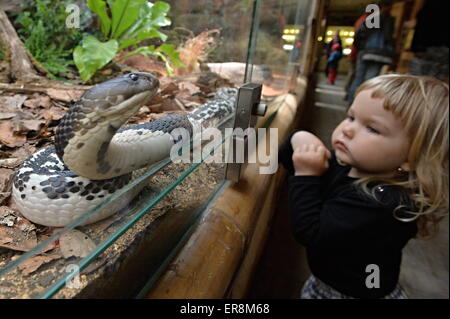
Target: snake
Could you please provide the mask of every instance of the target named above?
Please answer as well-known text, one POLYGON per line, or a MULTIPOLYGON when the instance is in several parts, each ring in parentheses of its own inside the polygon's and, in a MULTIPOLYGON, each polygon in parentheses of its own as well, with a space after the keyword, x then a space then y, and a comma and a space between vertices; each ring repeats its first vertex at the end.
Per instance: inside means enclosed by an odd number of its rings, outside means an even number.
MULTIPOLYGON (((128 119, 135 114, 157 94, 159 89, 159 81, 156 76, 145 72, 132 72, 98 84, 88 90, 72 105, 56 126, 53 145, 44 148, 35 153, 23 162, 13 177, 12 190, 12 199, 20 213, 27 219, 37 224, 62 228, 99 205, 142 175, 142 171, 168 157, 173 146, 181 141, 172 132, 181 127, 191 134, 197 130, 215 126, 234 112, 237 88, 219 88, 211 101, 201 105, 191 112, 169 114, 152 121, 130 125, 125 125, 128 119)), ((107 218, 128 204, 144 186, 134 187, 113 204, 98 211, 79 225, 86 225, 107 218)))

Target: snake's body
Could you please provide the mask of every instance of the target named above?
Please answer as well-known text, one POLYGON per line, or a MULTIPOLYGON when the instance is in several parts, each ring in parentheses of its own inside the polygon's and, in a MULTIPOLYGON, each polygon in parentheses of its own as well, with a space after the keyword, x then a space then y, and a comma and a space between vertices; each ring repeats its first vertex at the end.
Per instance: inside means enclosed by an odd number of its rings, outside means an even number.
MULTIPOLYGON (((132 73, 98 85, 86 92, 80 100, 65 115, 58 126, 55 135, 55 146, 48 147, 34 154, 24 162, 15 175, 12 193, 13 199, 20 212, 28 219, 38 224, 57 227, 64 226, 95 207, 140 176, 145 168, 167 157, 176 141, 171 133, 175 128, 183 128, 191 133, 202 128, 213 126, 234 111, 234 106, 236 93, 236 89, 223 89, 217 93, 214 100, 187 114, 173 114, 151 122, 138 124, 120 128, 128 118, 137 112, 157 91, 160 82, 148 73, 132 73)), ((142 185, 129 191, 117 201, 90 217, 82 224, 89 224, 107 217, 126 205, 142 189, 142 185)))

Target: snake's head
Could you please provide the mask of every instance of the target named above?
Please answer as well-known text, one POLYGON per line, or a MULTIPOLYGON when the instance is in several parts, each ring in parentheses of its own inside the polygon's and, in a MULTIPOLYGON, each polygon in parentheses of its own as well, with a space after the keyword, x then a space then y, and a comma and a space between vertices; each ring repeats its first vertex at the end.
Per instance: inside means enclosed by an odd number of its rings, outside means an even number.
POLYGON ((83 107, 96 111, 98 115, 106 117, 119 115, 125 117, 130 116, 136 112, 140 107, 144 105, 157 93, 159 86, 159 80, 151 74, 143 72, 129 73, 102 83, 95 86, 86 92, 82 97, 80 101, 83 107))
POLYGON ((91 132, 90 136, 101 136, 99 129, 106 128, 105 139, 107 135, 111 137, 121 125, 127 121, 127 119, 137 112, 141 106, 145 105, 157 92, 159 87, 159 80, 154 76, 148 73, 140 72, 134 72, 110 80, 97 85, 86 92, 77 103, 75 103, 62 119, 55 132, 55 144, 57 153, 61 160, 63 160, 64 150, 70 140, 74 138, 77 134, 81 136, 91 132))

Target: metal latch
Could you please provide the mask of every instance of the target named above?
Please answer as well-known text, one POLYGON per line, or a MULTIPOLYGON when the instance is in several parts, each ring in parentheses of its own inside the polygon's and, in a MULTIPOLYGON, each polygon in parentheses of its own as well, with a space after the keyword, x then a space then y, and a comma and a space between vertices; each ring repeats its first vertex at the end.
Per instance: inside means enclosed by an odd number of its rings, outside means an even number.
POLYGON ((241 165, 247 162, 248 149, 247 136, 245 132, 247 128, 256 126, 257 116, 264 116, 267 110, 267 105, 260 103, 262 90, 262 84, 248 83, 239 88, 236 104, 236 110, 233 130, 233 134, 229 141, 230 145, 230 151, 226 166, 225 177, 228 180, 235 182, 239 181, 241 170, 241 165), (240 143, 244 145, 244 163, 236 163, 236 151, 238 150, 237 145, 240 143))

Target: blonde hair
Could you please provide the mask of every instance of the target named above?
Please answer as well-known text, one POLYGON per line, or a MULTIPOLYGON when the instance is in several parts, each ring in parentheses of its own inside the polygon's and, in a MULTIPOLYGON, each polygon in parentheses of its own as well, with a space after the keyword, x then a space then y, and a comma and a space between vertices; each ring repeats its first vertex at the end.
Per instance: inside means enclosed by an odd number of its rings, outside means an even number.
MULTIPOLYGON (((394 178, 385 178, 381 181, 387 184, 399 186, 406 190, 414 209, 408 212, 410 218, 400 217, 394 213, 395 217, 403 221, 417 220, 419 237, 426 237, 436 232, 438 223, 448 213, 449 205, 448 185, 449 125, 449 89, 446 83, 431 77, 391 74, 376 77, 365 82, 357 89, 356 94, 364 90, 372 90, 371 98, 384 98, 384 108, 390 111, 401 120, 408 135, 411 143, 408 155, 408 162, 411 170, 394 178)), ((368 183, 379 179, 369 177, 357 181, 357 185, 361 187, 364 192, 376 198, 374 189, 369 190, 368 183)))

